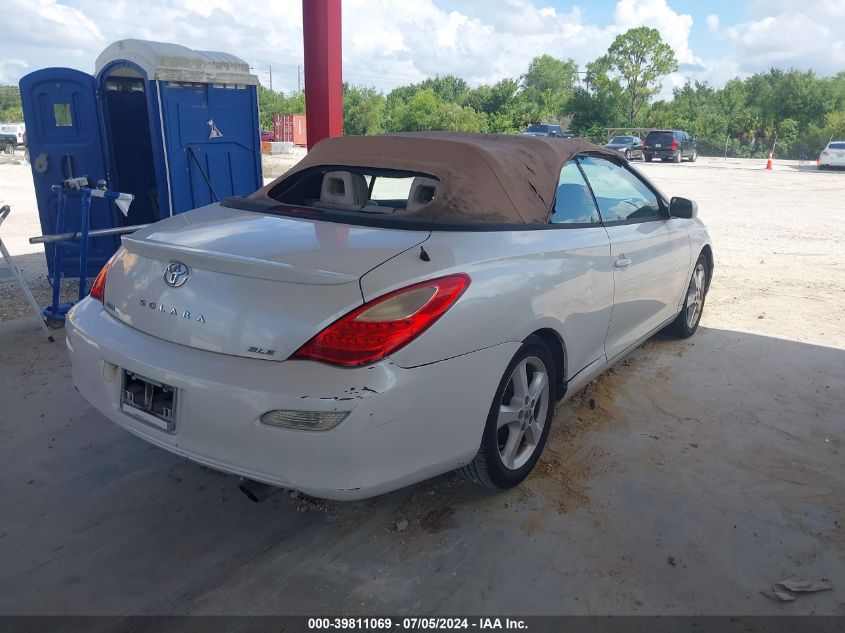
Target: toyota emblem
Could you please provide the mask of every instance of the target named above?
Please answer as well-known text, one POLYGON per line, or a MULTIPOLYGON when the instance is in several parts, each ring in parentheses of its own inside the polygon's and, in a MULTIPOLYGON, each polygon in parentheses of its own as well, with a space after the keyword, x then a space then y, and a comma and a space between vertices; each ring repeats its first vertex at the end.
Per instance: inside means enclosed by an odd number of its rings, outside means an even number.
POLYGON ((189 268, 183 262, 174 261, 169 263, 164 272, 164 280, 168 286, 175 287, 179 287, 187 281, 189 276, 189 268))

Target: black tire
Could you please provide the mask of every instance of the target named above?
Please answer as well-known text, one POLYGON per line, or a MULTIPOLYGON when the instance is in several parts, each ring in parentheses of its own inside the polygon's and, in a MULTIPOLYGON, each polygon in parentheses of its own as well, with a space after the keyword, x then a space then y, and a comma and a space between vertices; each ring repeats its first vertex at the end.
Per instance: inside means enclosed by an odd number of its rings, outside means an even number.
POLYGON ((644 153, 644 158, 645 162, 652 162, 653 157, 651 155, 645 154, 644 153))
POLYGON ((497 389, 488 414, 479 450, 472 462, 458 470, 459 474, 469 481, 485 487, 500 489, 512 488, 522 482, 532 470, 543 451, 551 425, 557 400, 556 390, 558 369, 555 364, 553 356, 541 338, 532 335, 527 338, 507 367, 497 389), (500 453, 501 433, 506 427, 498 428, 499 409, 504 403, 505 398, 512 402, 512 394, 511 377, 517 367, 525 360, 530 358, 538 359, 545 365, 548 382, 548 392, 544 425, 539 440, 525 463, 518 468, 512 469, 506 466, 500 453))
POLYGON ((15 148, 14 144, 9 143, 5 145, 3 149, 4 153, 11 155, 14 154, 15 148))
POLYGON ((625 158, 626 160, 630 160, 630 150, 628 149, 626 149, 624 153, 625 158))
POLYGON ((676 163, 681 163, 682 157, 682 152, 679 150, 672 158, 673 162, 676 163))
POLYGON ((675 319, 666 329, 667 332, 679 338, 689 338, 696 332, 702 315, 705 303, 707 291, 709 289, 710 273, 709 264, 706 256, 702 253, 699 257, 694 268, 689 284, 688 284, 682 309, 675 319), (696 274, 699 270, 701 266, 703 270, 702 288, 698 306, 697 314, 691 324, 689 318, 691 293, 693 292, 693 287, 696 281, 696 274))
POLYGON ((697 158, 697 150, 694 149, 689 159, 690 162, 696 162, 697 158))

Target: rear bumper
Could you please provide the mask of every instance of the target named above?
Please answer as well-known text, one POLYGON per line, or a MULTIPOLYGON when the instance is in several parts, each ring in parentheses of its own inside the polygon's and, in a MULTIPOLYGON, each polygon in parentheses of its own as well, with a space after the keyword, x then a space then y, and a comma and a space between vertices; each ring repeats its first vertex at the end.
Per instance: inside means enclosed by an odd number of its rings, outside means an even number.
POLYGON ((646 150, 643 150, 645 155, 656 158, 672 158, 677 155, 681 153, 680 149, 671 150, 671 149, 650 149, 646 150))
POLYGON ((829 167, 845 167, 845 158, 831 157, 824 157, 819 159, 819 165, 829 167))
POLYGON ((421 367, 403 369, 386 360, 369 367, 346 369, 308 361, 269 361, 231 356, 186 347, 149 336, 112 318, 97 301, 88 298, 73 308, 67 322, 67 341, 75 386, 92 405, 118 425, 162 448, 217 469, 324 498, 341 499, 367 498, 443 473, 469 462, 477 451, 490 404, 504 369, 518 348, 518 343, 506 343, 421 367), (163 431, 120 409, 120 377, 103 370, 106 362, 178 388, 174 432, 163 431), (336 428, 322 432, 291 430, 262 425, 260 415, 274 409, 350 411, 336 428))

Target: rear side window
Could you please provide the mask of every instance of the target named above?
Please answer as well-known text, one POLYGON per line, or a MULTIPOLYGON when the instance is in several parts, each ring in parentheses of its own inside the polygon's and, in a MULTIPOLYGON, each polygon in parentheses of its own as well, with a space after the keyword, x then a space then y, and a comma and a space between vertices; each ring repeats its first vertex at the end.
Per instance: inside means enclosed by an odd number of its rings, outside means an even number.
POLYGON ((628 169, 602 158, 588 156, 579 158, 578 161, 582 167, 594 194, 600 210, 604 223, 623 221, 647 221, 663 218, 657 194, 628 169))
POLYGON ((845 142, 833 142, 828 145, 829 149, 841 150, 845 150, 845 142))
POLYGON ((674 138, 673 132, 652 132, 647 135, 646 139, 649 144, 660 143, 660 144, 665 143, 670 144, 674 138))
POLYGON ((371 176, 372 180, 372 188, 370 196, 370 201, 380 202, 393 201, 400 201, 404 203, 408 198, 414 177, 382 177, 371 176))
POLYGON ((574 160, 566 163, 560 173, 558 186, 556 192, 554 209, 550 219, 551 224, 597 224, 601 221, 594 201, 582 174, 574 160))
POLYGON ((418 211, 436 198, 440 184, 437 179, 423 173, 392 170, 327 166, 313 168, 296 176, 289 182, 283 182, 268 193, 271 198, 291 206, 376 214, 398 214, 418 211))

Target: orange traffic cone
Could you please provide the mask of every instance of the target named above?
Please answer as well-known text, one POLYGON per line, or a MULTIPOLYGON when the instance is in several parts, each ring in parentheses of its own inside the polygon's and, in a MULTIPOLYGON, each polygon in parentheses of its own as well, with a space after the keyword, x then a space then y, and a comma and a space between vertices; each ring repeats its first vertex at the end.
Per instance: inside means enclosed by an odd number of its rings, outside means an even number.
POLYGON ((770 151, 765 169, 766 170, 772 170, 773 168, 773 161, 772 159, 773 153, 771 152, 770 151))

